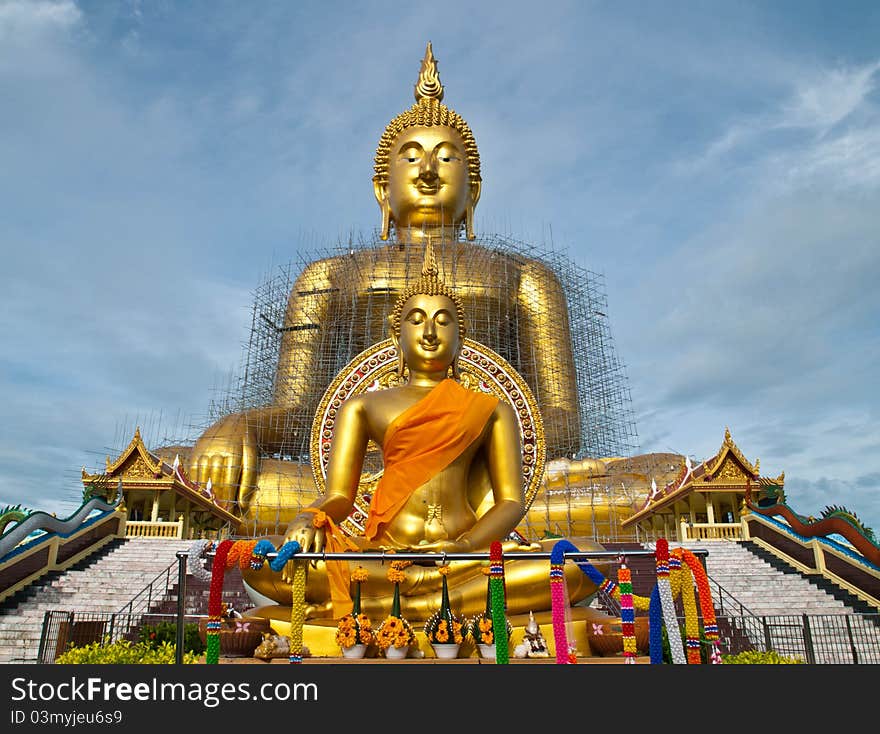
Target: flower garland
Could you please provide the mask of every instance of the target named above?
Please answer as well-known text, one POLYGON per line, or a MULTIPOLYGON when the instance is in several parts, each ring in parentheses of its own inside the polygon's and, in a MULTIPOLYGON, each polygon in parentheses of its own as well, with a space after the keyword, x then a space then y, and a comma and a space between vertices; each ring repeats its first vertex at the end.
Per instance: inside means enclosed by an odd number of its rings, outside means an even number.
POLYGON ((557 664, 569 664, 575 662, 569 654, 569 643, 567 637, 565 612, 567 605, 567 596, 564 569, 565 560, 564 555, 569 546, 575 547, 567 541, 559 541, 554 546, 551 552, 550 565, 550 582, 552 621, 557 664))
POLYGON ((663 645, 662 641, 663 613, 660 596, 660 589, 659 584, 655 584, 652 590, 649 611, 649 655, 651 664, 663 664, 663 645))
POLYGON ((376 631, 376 642, 383 651, 387 651, 392 646, 398 649, 408 648, 415 639, 415 633, 407 620, 401 616, 400 605, 400 595, 399 584, 407 578, 403 570, 412 563, 409 561, 392 561, 385 577, 394 584, 394 591, 391 611, 376 631))
POLYGON ((361 584, 367 580, 369 576, 368 571, 359 565, 351 574, 351 580, 355 582, 356 588, 352 612, 343 616, 338 620, 335 641, 342 648, 350 648, 357 644, 369 645, 374 639, 371 620, 361 610, 361 584))
POLYGON ((632 589, 631 571, 623 562, 618 570, 618 580, 620 591, 622 638, 625 663, 634 664, 637 652, 634 627, 635 617, 632 589))
POLYGON ((276 572, 280 572, 285 566, 301 549, 300 544, 296 541, 287 541, 277 552, 274 558, 269 560, 270 569, 276 572))
POLYGON ((268 539, 260 539, 251 551, 250 566, 251 570, 261 570, 267 558, 268 553, 275 551, 275 547, 268 539))
POLYGON ((685 565, 682 568, 682 602, 685 614, 685 627, 687 658, 689 664, 701 664, 699 622, 693 577, 689 566, 685 565))
POLYGON ((209 583, 212 578, 212 573, 206 569, 201 560, 201 555, 210 548, 214 543, 210 540, 196 540, 191 545, 188 551, 187 564, 187 569, 188 573, 198 580, 209 583))
POLYGON ((257 540, 239 540, 234 543, 227 556, 226 567, 227 572, 238 565, 243 571, 248 567, 254 546, 256 546, 257 540))
POLYGON ((226 557, 233 544, 232 540, 227 540, 220 541, 215 553, 213 565, 209 597, 206 642, 206 664, 217 664, 219 660, 220 644, 220 631, 222 627, 222 593, 224 576, 226 564, 226 557))
MULTIPOLYGON (((502 547, 500 541, 493 541, 490 545, 490 567, 489 582, 492 610, 493 629, 503 629, 507 621, 505 613, 506 603, 506 594, 502 547)), ((496 664, 509 664, 509 638, 503 638, 500 634, 495 636, 496 656, 496 664)))
MULTIPOLYGON (((621 604, 621 615, 624 650, 628 662, 635 662, 634 609, 647 610, 649 614, 651 663, 662 663, 662 627, 665 622, 671 655, 675 664, 700 663, 699 622, 694 594, 694 585, 697 590, 704 622, 704 634, 714 644, 710 657, 713 664, 722 662, 717 622, 707 577, 703 566, 691 551, 681 548, 669 550, 667 541, 661 538, 657 542, 655 553, 657 564, 657 582, 649 598, 632 594, 631 573, 624 563, 620 568, 617 583, 607 579, 589 561, 580 561, 576 564, 600 589, 614 598, 621 604), (686 657, 673 602, 680 593, 685 610, 685 631, 688 642, 686 657)), ((557 662, 569 662, 558 653, 560 644, 569 645, 564 628, 566 604, 563 566, 565 553, 579 550, 567 540, 559 540, 552 549, 550 574, 554 632, 557 649, 557 662)))
MULTIPOLYGON (((657 573, 657 586, 662 615, 666 628, 671 657, 674 664, 686 664, 686 659, 680 636, 679 627, 674 604, 672 589, 670 581, 670 554, 667 540, 661 537, 656 543, 655 554, 657 573)), ((676 575, 677 584, 680 577, 676 575)), ((674 560, 677 565, 677 556, 674 560)), ((651 622, 652 631, 654 626, 651 622)))
MULTIPOLYGON (((485 607, 483 612, 472 617, 467 626, 467 634, 470 634, 477 645, 491 645, 496 646, 496 659, 497 657, 497 647, 495 637, 493 614, 491 581, 490 574, 492 569, 488 566, 484 566, 481 570, 482 574, 487 577, 485 607)), ((505 614, 505 626, 509 646, 509 639, 512 632, 512 626, 505 614)))
MULTIPOLYGON (((305 597, 307 570, 307 561, 293 561, 292 598, 289 657, 289 663, 297 664, 302 662, 303 646, 303 630, 305 618, 305 597)), ((285 556, 285 561, 276 570, 283 568, 289 558, 296 554, 300 549, 300 544, 295 541, 289 541, 280 550, 277 557, 285 556)))
POLYGON ((703 619, 704 635, 712 644, 712 649, 710 653, 710 660, 713 665, 722 663, 718 626, 707 575, 703 565, 689 549, 681 548, 682 557, 690 568, 696 585, 703 619))

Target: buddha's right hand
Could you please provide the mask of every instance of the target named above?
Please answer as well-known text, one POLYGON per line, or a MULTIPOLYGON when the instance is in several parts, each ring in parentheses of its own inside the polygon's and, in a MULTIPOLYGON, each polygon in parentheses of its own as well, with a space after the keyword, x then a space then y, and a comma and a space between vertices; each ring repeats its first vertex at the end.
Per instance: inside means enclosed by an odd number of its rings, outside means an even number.
MULTIPOLYGON (((318 528, 314 526, 315 513, 307 512, 301 512, 289 524, 282 543, 293 541, 298 542, 302 552, 309 552, 322 553, 325 547, 326 532, 324 527, 318 528)), ((315 560, 310 563, 313 568, 318 564, 315 560)))
POLYGON ((188 475, 204 487, 210 478, 214 496, 223 507, 233 512, 235 502, 239 504, 239 512, 243 514, 247 508, 247 497, 255 483, 258 462, 257 439, 254 431, 248 431, 246 416, 242 414, 231 414, 218 421, 208 428, 196 442, 189 456, 188 475))

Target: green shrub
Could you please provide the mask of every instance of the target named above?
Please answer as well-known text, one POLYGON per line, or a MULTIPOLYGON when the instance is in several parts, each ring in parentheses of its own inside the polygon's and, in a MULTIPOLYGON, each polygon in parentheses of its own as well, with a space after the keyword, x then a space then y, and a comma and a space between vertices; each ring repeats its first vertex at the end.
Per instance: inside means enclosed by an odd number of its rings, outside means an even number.
POLYGON ((722 655, 722 664, 805 664, 802 659, 795 657, 785 657, 774 651, 760 652, 762 651, 746 651, 736 654, 728 654, 722 655))
MULTIPOLYGON (((111 644, 103 644, 96 642, 80 647, 71 647, 55 660, 56 664, 175 664, 175 647, 166 641, 155 647, 143 642, 133 643, 127 640, 120 640, 111 644)), ((183 664, 192 664, 198 662, 198 656, 186 651, 183 657, 183 664)))
MULTIPOLYGON (((139 630, 139 641, 152 647, 157 648, 167 641, 172 647, 176 645, 177 633, 176 622, 163 621, 153 625, 144 625, 139 630)), ((184 651, 200 655, 205 652, 205 645, 199 636, 197 623, 187 623, 184 627, 184 651)))

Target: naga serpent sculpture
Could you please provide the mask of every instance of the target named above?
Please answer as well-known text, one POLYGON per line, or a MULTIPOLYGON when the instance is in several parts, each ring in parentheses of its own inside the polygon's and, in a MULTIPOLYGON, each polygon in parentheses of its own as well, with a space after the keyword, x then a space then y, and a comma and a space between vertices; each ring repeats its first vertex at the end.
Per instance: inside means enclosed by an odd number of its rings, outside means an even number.
POLYGON ((32 511, 24 510, 19 506, 11 507, 7 506, 0 514, 0 561, 32 533, 41 530, 47 533, 69 534, 85 522, 94 510, 105 512, 114 511, 123 500, 120 496, 114 504, 108 504, 99 498, 95 497, 86 502, 66 519, 61 519, 42 511, 32 511), (16 523, 7 533, 6 528, 11 523, 16 523))
POLYGON ((745 504, 752 512, 765 516, 782 516, 795 532, 804 537, 826 537, 830 535, 841 535, 867 560, 876 566, 880 566, 880 548, 875 541, 874 530, 865 526, 855 514, 845 508, 837 506, 828 506, 823 510, 821 518, 805 517, 793 512, 775 492, 769 492, 758 502, 753 501, 750 484, 746 489, 745 504))

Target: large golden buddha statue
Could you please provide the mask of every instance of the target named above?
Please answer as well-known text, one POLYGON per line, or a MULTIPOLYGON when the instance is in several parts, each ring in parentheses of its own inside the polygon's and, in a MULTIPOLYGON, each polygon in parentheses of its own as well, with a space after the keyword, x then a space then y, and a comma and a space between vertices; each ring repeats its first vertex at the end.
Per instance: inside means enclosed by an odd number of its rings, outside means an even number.
MULTIPOLYGON (((483 382, 465 388, 459 381, 459 362, 465 343, 478 352, 482 346, 465 338, 465 312, 459 296, 439 278, 431 243, 428 239, 421 277, 397 297, 391 316, 391 338, 396 350, 396 386, 378 387, 348 396, 335 411, 323 496, 293 518, 284 536, 269 537, 276 547, 295 539, 306 552, 346 550, 423 551, 437 554, 487 551, 493 541, 507 539, 526 511, 522 430, 518 415, 526 412, 497 397, 483 382), (371 442, 381 447, 385 467, 373 491, 362 535, 347 534, 342 527, 353 511, 362 476, 364 458, 371 442)), ((351 611, 348 561, 317 561, 308 571, 306 618, 340 617, 351 611)), ((512 616, 551 609, 547 559, 519 559, 506 563, 507 612, 512 616)), ((406 579, 400 585, 402 614, 412 622, 423 621, 436 609, 443 578, 435 563, 416 564, 405 569, 406 579)), ((486 583, 481 561, 452 561, 447 577, 453 604, 464 615, 476 614, 485 607, 486 583)), ((277 619, 290 619, 291 590, 288 578, 266 567, 242 572, 247 585, 269 603, 250 613, 277 619)), ((361 589, 361 611, 376 617, 387 611, 392 589, 381 560, 359 563, 371 573, 361 589)), ((572 603, 585 598, 597 588, 575 564, 567 564, 567 587, 572 603)), ((507 540, 506 548, 522 551, 552 550, 553 540, 525 545, 507 540)), ((582 549, 597 550, 602 547, 593 543, 582 549)))
MULTIPOLYGON (((479 155, 473 133, 462 117, 442 103, 444 92, 429 42, 415 89, 415 104, 390 121, 380 139, 375 158, 373 184, 382 217, 377 244, 313 262, 303 269, 290 291, 283 322, 272 404, 224 416, 200 435, 187 460, 188 475, 204 484, 210 479, 216 496, 230 507, 236 504, 249 533, 270 532, 269 527, 283 528, 315 495, 307 455, 313 416, 331 376, 356 355, 387 336, 385 317, 406 285, 419 277, 425 241, 432 240, 438 264, 469 315, 469 336, 503 356, 525 380, 536 397, 543 418, 548 458, 575 456, 581 444, 576 377, 565 295, 554 272, 540 260, 488 248, 475 239, 474 216, 482 185, 479 155)), ((398 540, 409 545, 412 533, 404 533, 398 540)))

